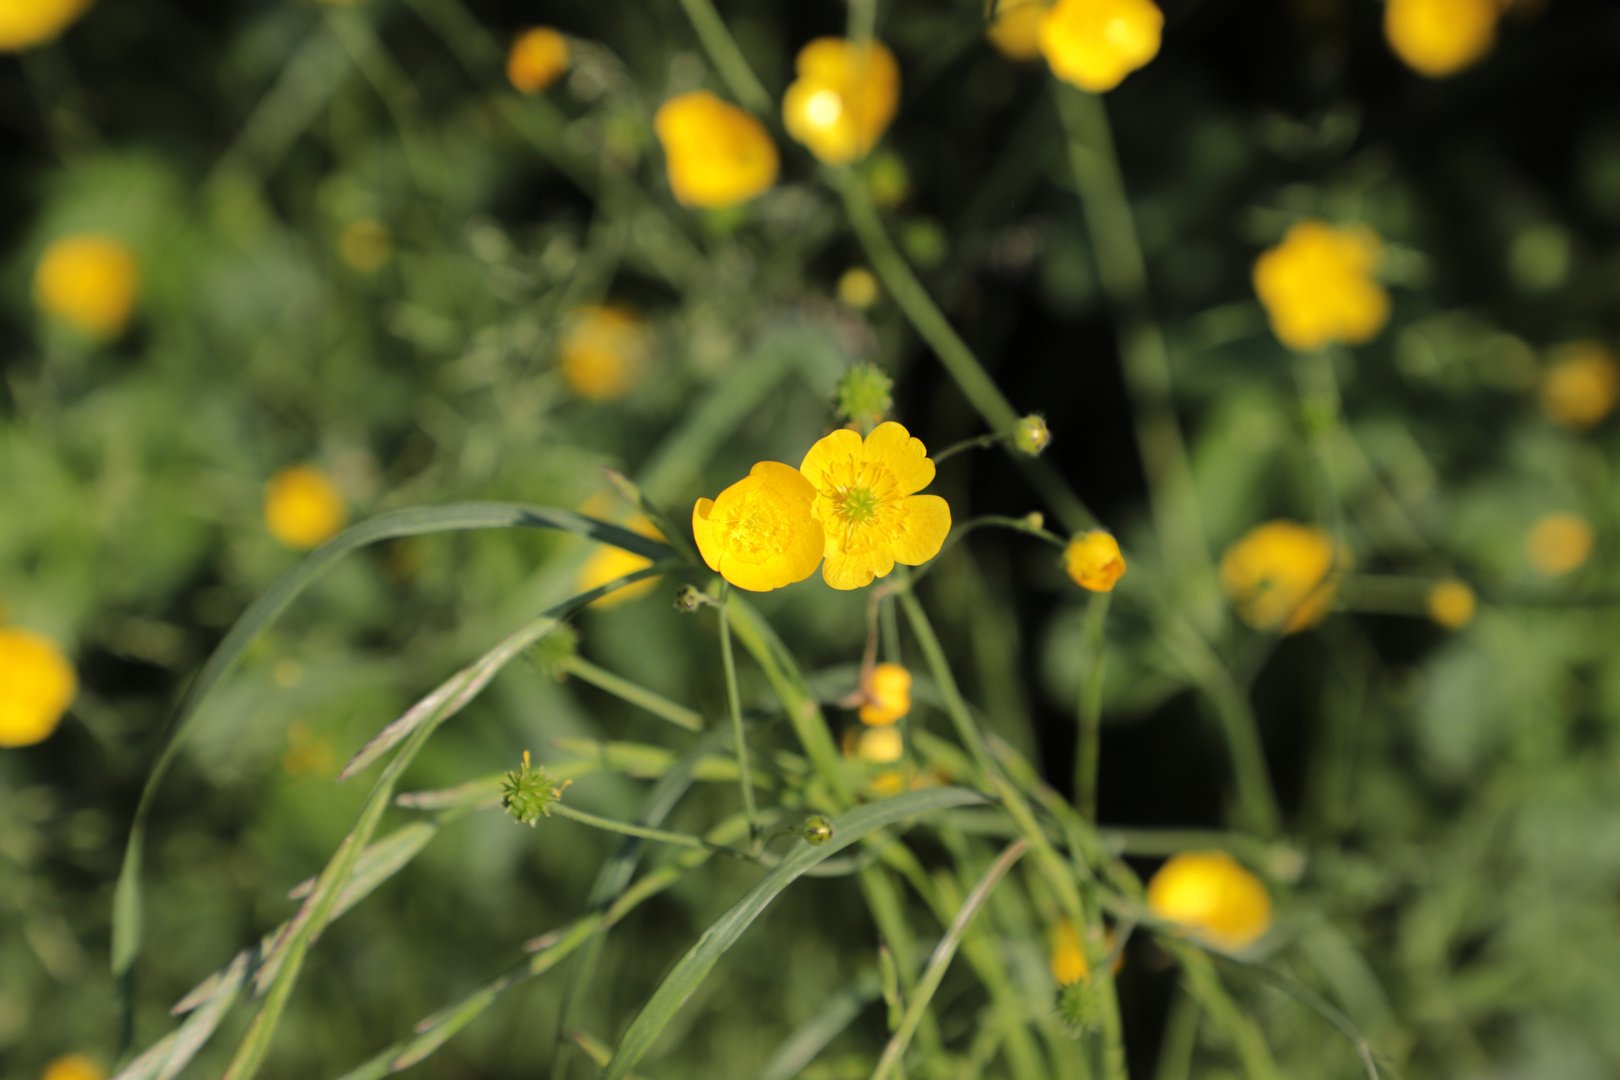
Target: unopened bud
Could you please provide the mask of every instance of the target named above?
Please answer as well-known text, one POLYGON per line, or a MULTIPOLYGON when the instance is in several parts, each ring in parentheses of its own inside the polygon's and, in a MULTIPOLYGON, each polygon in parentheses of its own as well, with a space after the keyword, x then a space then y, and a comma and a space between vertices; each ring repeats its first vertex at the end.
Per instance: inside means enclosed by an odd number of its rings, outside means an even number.
POLYGON ((1031 457, 1039 456, 1051 443, 1051 434, 1044 417, 1039 414, 1030 414, 1019 420, 1014 429, 1013 442, 1017 450, 1031 457))
POLYGON ((1038 511, 1032 511, 1024 517, 1024 523, 1031 529, 1038 530, 1044 528, 1044 515, 1038 511))
POLYGON ((702 592, 693 586, 687 585, 679 590, 676 595, 674 605, 677 610, 688 613, 694 612, 705 603, 706 598, 702 592))

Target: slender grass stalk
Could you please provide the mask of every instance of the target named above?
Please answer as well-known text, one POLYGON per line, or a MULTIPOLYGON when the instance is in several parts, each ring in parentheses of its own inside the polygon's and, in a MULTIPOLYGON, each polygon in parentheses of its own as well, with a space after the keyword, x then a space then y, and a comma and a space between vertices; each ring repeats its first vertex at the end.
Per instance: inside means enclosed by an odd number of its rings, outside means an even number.
POLYGON ((1160 941, 1178 960, 1186 976, 1185 986, 1214 1024, 1224 1032, 1235 1048, 1249 1080, 1278 1080, 1277 1068, 1269 1047, 1257 1023, 1239 1007, 1222 984, 1211 957, 1197 947, 1182 942, 1172 942, 1162 937, 1160 941))
POLYGON ((1001 431, 963 440, 931 455, 932 459, 936 466, 946 460, 968 450, 984 448, 1007 442, 1010 438, 1010 432, 1001 431))
POLYGON ((733 651, 728 607, 730 598, 730 583, 722 579, 719 598, 719 632, 735 749, 739 770, 739 779, 745 813, 749 824, 751 842, 758 842, 758 820, 754 797, 747 743, 741 715, 740 697, 733 651))
POLYGON ((1160 1048, 1155 1080, 1189 1080, 1194 1052, 1196 1047, 1201 1010, 1198 1001, 1186 992, 1183 986, 1178 988, 1173 997, 1160 1048))
POLYGON ((1078 705, 1078 736, 1075 760, 1074 793, 1076 806, 1084 819, 1095 826, 1097 819, 1097 783, 1100 753, 1101 705, 1105 673, 1106 643, 1104 631, 1112 592, 1093 593, 1089 601, 1082 634, 1082 674, 1078 705))
POLYGON ((700 714, 653 691, 591 663, 576 655, 567 660, 562 666, 563 671, 689 731, 703 731, 704 723, 700 714))
POLYGON ((1028 841, 1021 839, 1008 846, 986 872, 967 897, 934 952, 908 1004, 900 1025, 891 1038, 871 1076, 871 1080, 885 1080, 896 1067, 966 932, 968 925, 983 906, 990 893, 1006 873, 1029 848, 1028 841))
POLYGON ((754 853, 725 845, 712 843, 699 836, 643 826, 604 817, 557 802, 548 807, 552 814, 601 830, 678 846, 707 849, 757 862, 759 857, 754 853))
POLYGON ((773 111, 772 100, 748 63, 732 35, 710 0, 679 0, 699 39, 726 85, 741 104, 758 114, 767 115, 773 111))
POLYGON ((1153 318, 1148 295, 1146 267, 1115 150, 1104 102, 1097 96, 1057 82, 1054 88, 1059 114, 1068 136, 1071 165, 1094 249, 1100 279, 1118 317, 1122 368, 1134 407, 1137 439, 1146 473, 1156 530, 1167 561, 1178 571, 1198 577, 1200 593, 1213 589, 1213 566, 1197 502, 1189 458, 1174 411, 1168 350, 1162 330, 1153 318))

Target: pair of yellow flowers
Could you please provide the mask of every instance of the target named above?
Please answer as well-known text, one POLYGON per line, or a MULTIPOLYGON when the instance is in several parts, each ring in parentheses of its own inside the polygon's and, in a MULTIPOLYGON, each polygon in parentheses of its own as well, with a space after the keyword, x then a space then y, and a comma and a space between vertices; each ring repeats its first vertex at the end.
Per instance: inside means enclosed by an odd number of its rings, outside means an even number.
POLYGON ((767 591, 806 579, 821 564, 825 583, 841 591, 862 587, 890 573, 897 562, 916 566, 937 555, 952 525, 949 505, 939 496, 918 494, 936 475, 923 443, 893 420, 879 425, 865 438, 846 428, 835 431, 813 444, 798 468, 774 461, 757 462, 748 476, 722 491, 716 499, 698 499, 692 521, 695 540, 705 562, 731 584, 750 591, 767 591))

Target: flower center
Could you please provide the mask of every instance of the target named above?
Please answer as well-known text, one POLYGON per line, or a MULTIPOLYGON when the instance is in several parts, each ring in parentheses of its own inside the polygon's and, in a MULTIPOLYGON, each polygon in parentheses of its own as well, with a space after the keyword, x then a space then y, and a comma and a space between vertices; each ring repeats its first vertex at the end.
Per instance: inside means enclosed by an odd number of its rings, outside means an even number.
POLYGON ((877 515, 877 510, 881 501, 879 497, 872 489, 864 487, 854 487, 843 490, 839 503, 839 514, 852 524, 862 525, 871 523, 877 515))
POLYGON ((762 557, 778 553, 783 545, 783 538, 788 528, 782 508, 773 501, 756 497, 750 499, 740 508, 731 522, 728 545, 735 554, 747 561, 756 561, 762 557))

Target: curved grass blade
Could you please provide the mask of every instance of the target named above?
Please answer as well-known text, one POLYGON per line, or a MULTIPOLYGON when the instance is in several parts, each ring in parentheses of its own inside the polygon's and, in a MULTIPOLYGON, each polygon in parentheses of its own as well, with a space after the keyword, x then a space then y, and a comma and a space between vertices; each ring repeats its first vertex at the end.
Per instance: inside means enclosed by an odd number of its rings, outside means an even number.
POLYGON ((880 996, 881 981, 877 971, 867 972, 847 987, 831 996, 821 1010, 804 1022, 783 1042, 761 1070, 755 1080, 793 1080, 870 1004, 880 996))
POLYGON ((1369 1080, 1381 1080, 1380 1072, 1369 1040, 1348 1016, 1309 988, 1283 973, 1258 965, 1253 965, 1217 956, 1217 960, 1250 975, 1290 996, 1325 1019, 1342 1033, 1350 1042, 1369 1080))
POLYGON ((347 529, 291 567, 240 616, 185 693, 168 726, 163 745, 138 802, 127 843, 123 866, 115 889, 111 957, 114 976, 124 976, 140 951, 142 926, 141 872, 147 823, 158 788, 190 732, 199 709, 212 691, 234 668, 250 645, 305 589, 350 551, 385 540, 446 531, 517 527, 546 528, 574 533, 657 560, 669 557, 670 548, 635 532, 571 512, 516 503, 472 502, 402 510, 377 516, 347 529))
POLYGON ((693 994, 720 957, 776 897, 807 870, 873 832, 907 818, 946 809, 988 801, 984 795, 962 788, 948 787, 909 792, 855 809, 835 819, 833 837, 819 847, 800 840, 784 860, 706 931, 660 985, 622 1039, 614 1057, 602 1075, 602 1080, 623 1080, 646 1053, 677 1012, 693 994))

